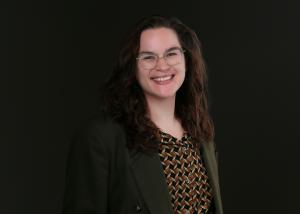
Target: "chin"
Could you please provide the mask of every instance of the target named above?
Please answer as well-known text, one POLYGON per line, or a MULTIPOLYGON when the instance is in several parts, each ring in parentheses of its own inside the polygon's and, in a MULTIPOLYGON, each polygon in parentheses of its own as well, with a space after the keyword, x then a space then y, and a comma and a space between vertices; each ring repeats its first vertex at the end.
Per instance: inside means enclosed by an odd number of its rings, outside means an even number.
POLYGON ((152 95, 155 95, 153 96, 159 99, 170 99, 175 98, 176 94, 177 93, 157 93, 152 95))

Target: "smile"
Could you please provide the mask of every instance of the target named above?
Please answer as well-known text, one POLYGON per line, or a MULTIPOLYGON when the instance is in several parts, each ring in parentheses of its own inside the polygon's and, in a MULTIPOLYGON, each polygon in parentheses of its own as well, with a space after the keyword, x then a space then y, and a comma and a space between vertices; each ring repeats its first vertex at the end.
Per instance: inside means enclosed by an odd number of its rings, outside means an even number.
POLYGON ((158 82, 162 82, 173 79, 173 77, 176 75, 167 75, 169 76, 156 77, 152 77, 151 79, 158 82))

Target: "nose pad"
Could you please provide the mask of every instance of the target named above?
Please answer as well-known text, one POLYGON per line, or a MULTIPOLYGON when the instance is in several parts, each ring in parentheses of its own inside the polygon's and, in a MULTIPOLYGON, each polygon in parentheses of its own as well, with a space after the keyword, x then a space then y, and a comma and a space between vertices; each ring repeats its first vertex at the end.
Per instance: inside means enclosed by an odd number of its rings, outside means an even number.
POLYGON ((166 60, 162 57, 160 57, 160 59, 159 57, 156 65, 156 69, 161 70, 165 70, 169 68, 170 67, 166 62, 166 60))

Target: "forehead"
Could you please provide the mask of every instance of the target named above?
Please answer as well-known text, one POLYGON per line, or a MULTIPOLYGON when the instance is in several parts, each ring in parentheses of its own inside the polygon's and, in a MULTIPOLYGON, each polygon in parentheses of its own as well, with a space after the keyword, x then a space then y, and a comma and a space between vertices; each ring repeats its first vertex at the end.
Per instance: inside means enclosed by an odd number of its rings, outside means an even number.
POLYGON ((145 30, 141 33, 140 42, 140 52, 145 51, 153 52, 157 53, 161 53, 170 48, 175 47, 181 47, 178 37, 175 31, 171 29, 162 27, 162 28, 149 29, 145 30))

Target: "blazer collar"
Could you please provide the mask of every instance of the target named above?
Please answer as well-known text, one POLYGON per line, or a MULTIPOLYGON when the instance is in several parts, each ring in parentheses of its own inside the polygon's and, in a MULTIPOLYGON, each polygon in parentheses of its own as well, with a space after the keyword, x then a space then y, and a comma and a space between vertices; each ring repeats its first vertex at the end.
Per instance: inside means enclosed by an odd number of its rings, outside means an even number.
POLYGON ((205 143, 201 144, 201 153, 208 176, 211 185, 213 189, 213 194, 215 206, 215 213, 218 214, 222 214, 223 212, 221 200, 218 171, 216 159, 215 154, 215 150, 213 144, 215 142, 208 142, 210 143, 205 143))

